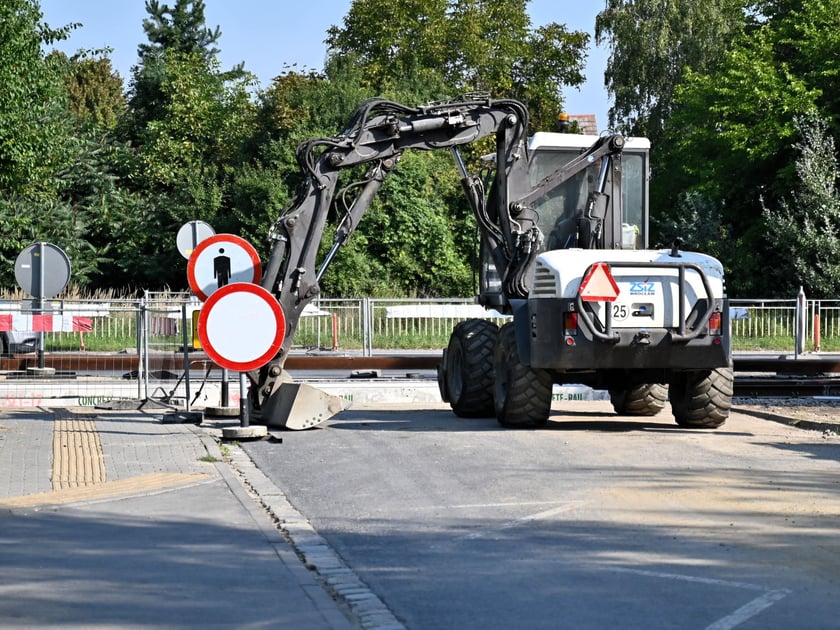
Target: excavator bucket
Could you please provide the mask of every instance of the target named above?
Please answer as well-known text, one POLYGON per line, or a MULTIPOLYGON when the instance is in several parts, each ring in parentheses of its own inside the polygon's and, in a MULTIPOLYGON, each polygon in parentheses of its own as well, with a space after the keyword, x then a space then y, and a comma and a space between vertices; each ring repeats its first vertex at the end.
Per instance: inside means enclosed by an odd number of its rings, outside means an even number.
POLYGON ((261 414, 262 421, 271 427, 280 427, 291 430, 300 430, 312 428, 325 421, 345 409, 345 401, 341 398, 330 394, 304 383, 282 382, 279 387, 268 399, 264 405, 261 414))

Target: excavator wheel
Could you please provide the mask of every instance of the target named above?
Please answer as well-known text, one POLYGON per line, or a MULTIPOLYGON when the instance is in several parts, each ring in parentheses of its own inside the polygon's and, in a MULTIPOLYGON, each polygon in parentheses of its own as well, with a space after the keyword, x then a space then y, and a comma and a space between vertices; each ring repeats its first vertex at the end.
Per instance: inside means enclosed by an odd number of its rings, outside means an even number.
POLYGON ((732 367, 709 370, 678 372, 670 383, 669 395, 674 416, 678 425, 689 428, 717 428, 724 424, 729 415, 732 402, 734 376, 732 367))
POLYGON ((493 417, 493 356, 499 329, 495 323, 482 319, 468 319, 456 325, 451 335, 448 347, 444 352, 442 365, 439 372, 439 385, 443 399, 449 402, 454 413, 460 417, 493 417))
POLYGON ((654 384, 643 384, 624 389, 609 389, 611 404, 618 415, 653 416, 659 413, 664 407, 668 398, 668 384, 652 383, 654 384))
POLYGON ((501 425, 511 427, 527 427, 544 426, 547 422, 550 411, 553 382, 550 374, 544 370, 535 369, 521 362, 516 344, 514 325, 508 322, 500 330, 495 355, 495 385, 494 392, 496 417, 501 425))

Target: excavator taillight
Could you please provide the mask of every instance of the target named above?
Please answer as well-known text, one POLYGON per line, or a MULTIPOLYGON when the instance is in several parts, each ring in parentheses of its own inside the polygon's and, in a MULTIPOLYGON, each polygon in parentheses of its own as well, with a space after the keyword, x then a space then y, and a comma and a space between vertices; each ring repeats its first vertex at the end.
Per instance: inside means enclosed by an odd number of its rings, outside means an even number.
POLYGON ((708 327, 709 325, 709 334, 712 336, 720 336, 722 333, 722 318, 720 312, 713 312, 710 317, 708 327))
POLYGON ((566 312, 564 315, 564 335, 569 336, 576 336, 578 331, 578 316, 576 312, 566 312))

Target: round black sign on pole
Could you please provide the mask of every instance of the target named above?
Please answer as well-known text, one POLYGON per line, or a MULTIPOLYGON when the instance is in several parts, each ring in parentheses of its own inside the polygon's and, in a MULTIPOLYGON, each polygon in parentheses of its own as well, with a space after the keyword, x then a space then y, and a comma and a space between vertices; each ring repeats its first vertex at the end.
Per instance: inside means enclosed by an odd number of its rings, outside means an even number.
POLYGON ((184 258, 189 259, 192 253, 202 241, 216 234, 214 228, 205 222, 197 220, 193 220, 181 226, 176 236, 176 243, 178 251, 184 258))
POLYGON ((47 299, 57 296, 66 286, 70 279, 71 267, 69 259, 63 250, 51 243, 39 242, 26 247, 18 256, 15 263, 15 278, 23 290, 34 298, 47 299))
MULTIPOLYGON (((38 242, 26 247, 17 257, 14 268, 16 280, 24 291, 36 299, 35 304, 35 314, 40 315, 44 313, 44 300, 57 296, 66 286, 70 278, 71 268, 69 259, 63 250, 57 246, 47 242, 38 242)), ((44 370, 44 333, 42 328, 39 332, 38 369, 44 370)))

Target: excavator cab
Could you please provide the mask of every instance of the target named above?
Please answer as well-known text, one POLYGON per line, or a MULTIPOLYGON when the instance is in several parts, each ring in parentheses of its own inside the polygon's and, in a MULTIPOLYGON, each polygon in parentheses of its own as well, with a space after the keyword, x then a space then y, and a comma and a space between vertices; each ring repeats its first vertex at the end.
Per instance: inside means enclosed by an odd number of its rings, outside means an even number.
MULTIPOLYGON (((530 203, 537 216, 537 224, 544 237, 539 252, 561 249, 647 249, 649 237, 649 141, 644 138, 627 138, 621 155, 596 158, 558 184, 547 188, 545 194, 530 203), (601 225, 598 241, 583 243, 582 234, 593 234, 592 223, 601 225), (620 187, 620 204, 608 203, 620 187), (606 214, 618 211, 620 217, 615 219, 606 214)), ((529 161, 530 184, 534 188, 551 175, 574 161, 596 144, 599 138, 591 135, 545 132, 537 132, 529 141, 529 161)), ((480 288, 478 301, 484 305, 498 307, 504 304, 501 279, 488 248, 482 244, 479 270, 480 288)))

